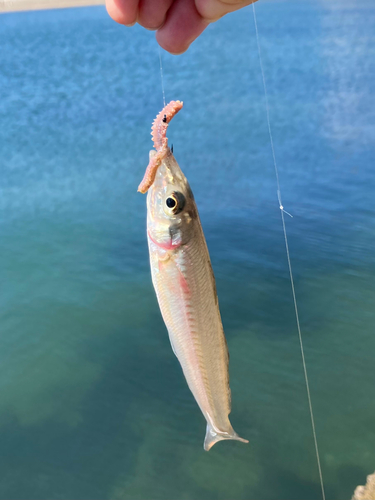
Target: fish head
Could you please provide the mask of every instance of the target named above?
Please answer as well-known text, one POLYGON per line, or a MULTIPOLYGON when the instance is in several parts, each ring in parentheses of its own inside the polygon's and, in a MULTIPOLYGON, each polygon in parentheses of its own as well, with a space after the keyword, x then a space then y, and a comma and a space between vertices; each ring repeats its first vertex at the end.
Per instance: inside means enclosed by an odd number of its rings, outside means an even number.
MULTIPOLYGON (((149 240, 154 244, 160 248, 168 251, 176 249, 188 242, 193 235, 194 231, 195 222, 198 218, 198 214, 193 194, 188 182, 170 149, 163 159, 158 169, 153 183, 148 192, 147 199, 147 227, 149 240)), ((156 152, 150 151, 150 159, 156 152)))

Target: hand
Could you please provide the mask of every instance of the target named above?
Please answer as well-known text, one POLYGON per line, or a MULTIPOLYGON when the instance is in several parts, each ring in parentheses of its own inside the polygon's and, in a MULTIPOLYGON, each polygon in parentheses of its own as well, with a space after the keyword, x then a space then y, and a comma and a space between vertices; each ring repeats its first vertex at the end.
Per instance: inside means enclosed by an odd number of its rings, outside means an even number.
POLYGON ((132 26, 137 22, 142 26, 150 30, 157 30, 156 38, 160 46, 169 52, 175 54, 180 54, 186 51, 190 45, 204 30, 210 22, 214 22, 228 13, 232 12, 252 3, 257 0, 106 0, 107 11, 115 21, 126 26, 132 26))

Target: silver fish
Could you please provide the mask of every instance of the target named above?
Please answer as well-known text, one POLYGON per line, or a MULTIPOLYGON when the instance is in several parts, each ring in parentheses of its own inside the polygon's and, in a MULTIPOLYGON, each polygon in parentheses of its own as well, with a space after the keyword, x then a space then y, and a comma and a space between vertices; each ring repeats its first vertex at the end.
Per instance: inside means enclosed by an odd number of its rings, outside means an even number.
POLYGON ((207 426, 204 449, 208 451, 216 442, 227 439, 236 440, 249 443, 234 431, 228 417, 231 410, 231 397, 229 383, 228 365, 229 357, 220 314, 213 271, 196 204, 188 182, 168 146, 166 131, 171 118, 183 107, 180 101, 172 101, 160 113, 153 124, 152 133, 156 151, 150 151, 150 162, 143 180, 139 187, 140 192, 147 192, 147 230, 152 279, 163 318, 167 328, 172 348, 180 363, 189 387, 195 398, 207 422, 207 426))

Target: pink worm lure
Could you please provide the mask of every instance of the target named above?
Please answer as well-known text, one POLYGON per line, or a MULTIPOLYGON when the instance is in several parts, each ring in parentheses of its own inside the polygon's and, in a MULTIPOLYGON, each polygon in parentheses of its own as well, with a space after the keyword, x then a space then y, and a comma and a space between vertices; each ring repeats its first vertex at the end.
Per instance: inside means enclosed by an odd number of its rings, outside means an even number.
POLYGON ((157 116, 153 123, 151 133, 155 149, 156 149, 157 153, 153 155, 146 170, 144 177, 138 188, 138 191, 145 194, 153 183, 154 181, 157 170, 163 159, 169 152, 168 144, 168 140, 166 136, 168 125, 172 118, 182 109, 183 105, 182 101, 171 101, 157 116))
POLYGON ((163 318, 166 325, 173 350, 179 361, 188 384, 207 422, 204 450, 209 450, 216 442, 227 439, 249 442, 236 434, 228 418, 231 408, 228 367, 229 357, 220 314, 214 276, 207 247, 193 195, 188 182, 169 148, 166 133, 169 122, 184 105, 179 101, 171 101, 159 114, 152 125, 152 136, 156 151, 150 151, 150 161, 138 190, 143 193, 147 192, 147 231, 152 279, 163 318))

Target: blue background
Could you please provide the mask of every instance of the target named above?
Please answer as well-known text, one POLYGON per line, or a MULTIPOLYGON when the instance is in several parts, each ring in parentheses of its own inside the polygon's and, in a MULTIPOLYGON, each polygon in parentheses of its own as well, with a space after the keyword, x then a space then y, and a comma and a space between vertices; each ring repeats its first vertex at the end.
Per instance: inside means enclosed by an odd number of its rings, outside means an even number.
MULTIPOLYGON (((145 230, 145 197, 136 192, 149 158, 151 122, 162 106, 158 48, 153 34, 138 27, 127 29, 112 22, 103 7, 9 14, 0 16, 0 315, 0 499, 263 500, 316 500, 321 496, 266 120, 265 105, 251 7, 212 24, 184 55, 177 57, 162 53, 166 99, 180 99, 186 103, 168 131, 176 156, 194 191, 212 259, 230 355, 233 427, 251 443, 220 442, 208 454, 202 450, 205 424, 173 354, 151 284, 145 230)), ((286 219, 327 499, 345 500, 375 467, 375 378, 374 374, 375 268, 374 148, 375 10, 372 1, 260 1, 256 7, 284 207, 295 217, 286 219)))

